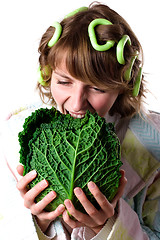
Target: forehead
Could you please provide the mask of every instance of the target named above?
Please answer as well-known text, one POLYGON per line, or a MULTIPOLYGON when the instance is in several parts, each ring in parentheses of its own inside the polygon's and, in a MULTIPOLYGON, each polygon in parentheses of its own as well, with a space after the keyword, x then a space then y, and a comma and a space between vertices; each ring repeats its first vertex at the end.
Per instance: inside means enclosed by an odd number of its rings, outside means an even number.
POLYGON ((58 61, 55 67, 54 72, 61 76, 72 79, 77 80, 83 82, 87 84, 93 85, 93 83, 90 79, 89 77, 81 77, 79 73, 76 72, 76 68, 75 70, 72 62, 73 65, 72 66, 69 64, 68 63, 67 53, 65 53, 63 57, 62 59, 61 57, 61 61, 58 61))

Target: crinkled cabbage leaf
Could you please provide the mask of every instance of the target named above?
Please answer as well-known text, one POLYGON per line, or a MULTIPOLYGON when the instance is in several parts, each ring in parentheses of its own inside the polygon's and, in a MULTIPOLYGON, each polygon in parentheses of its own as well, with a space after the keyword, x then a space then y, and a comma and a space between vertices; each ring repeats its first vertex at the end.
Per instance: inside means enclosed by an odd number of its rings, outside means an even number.
POLYGON ((36 201, 40 201, 46 194, 53 190, 56 191, 57 195, 56 199, 51 202, 46 208, 47 211, 52 211, 56 209, 59 204, 63 204, 65 199, 70 199, 76 208, 82 211, 84 211, 80 203, 74 195, 73 190, 77 186, 82 188, 89 200, 98 208, 99 208, 98 204, 88 189, 87 184, 90 181, 95 182, 110 202, 116 194, 121 175, 118 168, 122 165, 120 158, 120 145, 119 140, 114 131, 114 125, 111 123, 106 123, 105 119, 101 117, 96 113, 92 114, 88 111, 83 119, 75 119, 68 114, 66 115, 62 114, 53 107, 51 109, 43 108, 39 109, 32 113, 32 115, 25 119, 25 122, 23 126, 23 131, 19 133, 20 153, 20 161, 24 166, 24 175, 34 169, 37 171, 37 176, 29 185, 31 188, 40 181, 45 179, 49 182, 49 186, 41 193, 37 196, 36 201))

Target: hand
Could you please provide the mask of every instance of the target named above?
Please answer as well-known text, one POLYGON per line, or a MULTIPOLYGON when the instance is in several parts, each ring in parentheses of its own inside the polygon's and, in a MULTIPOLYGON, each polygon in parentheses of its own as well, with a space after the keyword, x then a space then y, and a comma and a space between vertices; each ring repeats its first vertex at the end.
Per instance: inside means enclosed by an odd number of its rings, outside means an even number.
POLYGON ((123 193, 127 180, 124 176, 124 172, 125 171, 121 170, 121 175, 120 183, 117 194, 114 198, 111 203, 109 202, 105 196, 101 193, 99 189, 95 183, 91 182, 88 183, 88 187, 90 191, 102 209, 98 210, 97 210, 87 198, 81 188, 77 187, 73 190, 76 196, 79 200, 83 206, 87 214, 81 213, 80 211, 76 210, 72 203, 69 199, 65 200, 64 203, 68 211, 76 220, 71 219, 66 211, 63 212, 63 220, 72 228, 74 228, 82 226, 87 226, 92 229, 95 233, 98 233, 102 228, 108 219, 113 216, 115 212, 115 208, 119 199, 122 197, 123 193))
MULTIPOLYGON (((17 182, 17 188, 20 192, 20 193, 24 200, 24 203, 25 207, 30 209, 32 214, 36 216, 36 219, 38 224, 44 233, 47 229, 50 223, 60 215, 62 214, 65 209, 65 207, 63 204, 59 205, 55 211, 50 212, 46 212, 44 209, 50 202, 56 198, 56 192, 52 191, 47 194, 42 200, 37 203, 35 203, 35 199, 37 195, 41 192, 48 186, 48 182, 45 180, 43 180, 35 185, 32 189, 28 189, 27 187, 30 182, 36 177, 37 174, 34 170, 28 173, 17 182)), ((18 173, 22 176, 23 176, 23 172, 24 170, 23 166, 19 165, 17 168, 18 173)))

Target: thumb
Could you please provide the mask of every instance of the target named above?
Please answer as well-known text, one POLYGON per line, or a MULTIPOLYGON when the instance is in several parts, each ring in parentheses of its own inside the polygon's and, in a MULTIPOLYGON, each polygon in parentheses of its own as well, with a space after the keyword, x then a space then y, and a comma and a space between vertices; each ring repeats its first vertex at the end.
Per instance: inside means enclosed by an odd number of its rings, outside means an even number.
POLYGON ((122 196, 124 192, 125 186, 127 182, 127 180, 125 176, 125 171, 124 170, 120 170, 121 174, 120 182, 119 183, 119 187, 116 195, 112 201, 112 205, 116 207, 116 205, 118 201, 122 196))
POLYGON ((19 175, 23 176, 24 168, 22 165, 18 165, 17 167, 17 171, 19 175))

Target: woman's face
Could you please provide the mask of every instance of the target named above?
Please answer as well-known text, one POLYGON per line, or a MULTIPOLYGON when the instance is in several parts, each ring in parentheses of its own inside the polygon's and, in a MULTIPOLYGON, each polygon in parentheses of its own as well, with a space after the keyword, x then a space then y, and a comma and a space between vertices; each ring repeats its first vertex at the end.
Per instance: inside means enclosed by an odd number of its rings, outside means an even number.
POLYGON ((87 110, 93 113, 97 112, 99 116, 103 117, 110 109, 114 103, 118 95, 118 91, 107 91, 100 89, 95 86, 85 83, 79 80, 72 77, 67 70, 65 65, 63 62, 60 66, 53 71, 51 81, 51 92, 59 110, 64 114, 69 114, 75 118, 83 118, 87 110))

